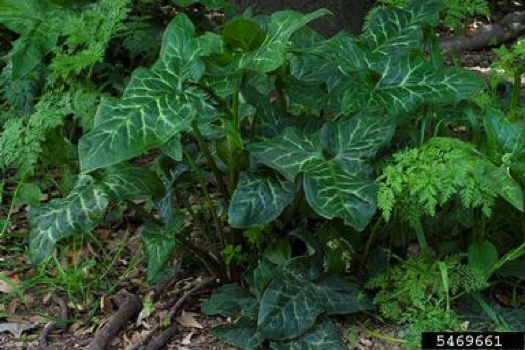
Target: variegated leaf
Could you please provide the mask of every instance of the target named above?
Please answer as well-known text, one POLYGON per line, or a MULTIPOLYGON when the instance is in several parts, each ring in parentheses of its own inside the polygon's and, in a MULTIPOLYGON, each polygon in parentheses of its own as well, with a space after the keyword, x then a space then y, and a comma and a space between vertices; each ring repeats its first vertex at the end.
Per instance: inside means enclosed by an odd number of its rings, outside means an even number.
POLYGON ((384 55, 395 54, 413 49, 421 46, 422 36, 420 26, 424 24, 432 25, 436 25, 439 18, 439 13, 442 8, 442 0, 416 0, 411 2, 404 8, 394 8, 386 9, 378 8, 372 12, 372 16, 366 27, 362 36, 363 40, 373 51, 384 55))
POLYGON ((295 339, 287 341, 274 341, 270 342, 270 349, 275 350, 346 350, 348 348, 343 339, 342 333, 332 322, 327 316, 321 316, 317 321, 315 326, 307 331, 306 333, 295 339))
POLYGON ((101 187, 96 185, 92 177, 85 175, 79 177, 76 186, 66 198, 53 200, 43 207, 30 208, 29 219, 31 227, 29 253, 31 261, 36 264, 41 263, 50 256, 55 245, 60 240, 76 233, 81 233, 89 231, 97 225, 103 217, 109 201, 108 197, 101 187))
POLYGON ((105 187, 110 199, 114 201, 123 201, 134 198, 141 197, 150 197, 148 196, 161 197, 164 193, 164 186, 162 182, 155 172, 149 169, 122 165, 118 165, 107 169, 103 183, 104 188, 105 187))
POLYGON ((374 180, 367 176, 360 173, 352 173, 336 164, 334 161, 318 161, 310 164, 305 172, 303 185, 308 203, 319 214, 326 218, 331 219, 335 217, 342 218, 347 225, 350 225, 360 231, 364 229, 374 214, 376 209, 376 205, 377 185, 374 180))
POLYGON ((385 109, 393 115, 411 112, 423 104, 433 102, 443 104, 457 102, 485 88, 486 84, 482 78, 475 74, 458 67, 443 68, 438 70, 434 69, 432 65, 421 59, 415 59, 410 56, 401 57, 389 57, 385 63, 384 70, 376 83, 371 80, 357 80, 349 85, 342 102, 344 112, 348 113, 365 109, 385 109))
POLYGON ((303 173, 303 187, 310 206, 319 214, 330 219, 336 217, 342 218, 346 224, 360 230, 364 228, 376 210, 376 198, 377 186, 374 180, 369 177, 370 169, 368 162, 370 157, 374 156, 378 149, 389 143, 396 126, 386 119, 362 114, 345 121, 325 123, 320 132, 312 134, 305 134, 293 128, 287 129, 283 135, 261 142, 251 144, 248 149, 264 164, 278 171, 291 181, 300 173, 303 173))
POLYGON ((178 215, 174 217, 173 216, 171 221, 164 225, 158 225, 150 223, 146 224, 142 233, 141 236, 147 255, 148 261, 147 278, 150 283, 161 281, 160 280, 165 273, 166 268, 176 247, 176 243, 175 236, 179 231, 182 225, 183 219, 183 215, 178 215))
POLYGON ((278 176, 265 175, 261 174, 243 172, 237 185, 230 204, 228 216, 230 225, 237 228, 246 228, 254 226, 266 224, 279 216, 286 206, 292 202, 295 192, 295 183, 278 176))
POLYGON ((282 341, 295 338, 303 334, 315 324, 317 317, 324 312, 324 306, 322 300, 319 296, 315 285, 302 278, 287 271, 283 270, 272 282, 264 293, 260 302, 260 306, 258 320, 258 326, 261 333, 266 339, 282 341))
POLYGON ((176 17, 169 25, 164 35, 160 58, 152 69, 140 68, 133 73, 131 80, 121 100, 107 99, 102 100, 96 115, 94 128, 80 140, 79 147, 80 160, 83 173, 109 166, 139 155, 150 149, 162 146, 178 133, 188 130, 193 119, 198 115, 208 117, 217 113, 214 107, 210 104, 208 96, 200 89, 187 83, 199 79, 204 71, 204 65, 199 56, 210 52, 205 45, 200 45, 194 37, 195 31, 187 16, 182 15, 176 17))
POLYGON ((248 146, 249 151, 253 153, 261 162, 268 166, 277 170, 290 181, 294 181, 295 176, 304 169, 309 162, 322 158, 322 149, 318 137, 311 138, 292 128, 287 128, 283 135, 261 142, 253 143, 248 146))
MULTIPOLYGON (((291 36, 294 32, 303 27, 309 22, 318 18, 330 14, 327 10, 322 9, 305 15, 294 11, 283 11, 274 13, 270 18, 267 24, 267 36, 261 46, 255 50, 241 55, 239 62, 239 68, 264 73, 272 71, 278 68, 285 62, 286 56, 286 49, 291 36)), ((262 19, 258 23, 263 24, 262 19)))

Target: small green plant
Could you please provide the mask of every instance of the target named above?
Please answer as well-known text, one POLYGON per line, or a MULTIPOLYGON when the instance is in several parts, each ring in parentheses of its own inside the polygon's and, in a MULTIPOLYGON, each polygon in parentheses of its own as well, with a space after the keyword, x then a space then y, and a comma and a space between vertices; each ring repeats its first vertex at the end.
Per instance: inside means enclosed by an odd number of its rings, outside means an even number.
MULTIPOLYGON (((385 168, 380 178, 380 187, 378 195, 378 207, 382 210, 384 218, 388 221, 393 213, 402 220, 408 222, 415 230, 417 238, 422 249, 428 252, 425 234, 421 221, 422 215, 435 216, 437 208, 454 199, 459 199, 464 208, 480 208, 485 217, 490 217, 495 200, 499 197, 503 198, 517 209, 523 212, 523 191, 521 186, 509 173, 505 166, 498 166, 476 149, 474 145, 457 139, 436 137, 431 139, 422 147, 400 152, 394 155, 393 162, 385 168)), ((473 241, 478 242, 485 241, 483 225, 478 225, 477 229, 473 231, 473 241)), ((478 221, 483 222, 483 218, 479 215, 478 221)))
POLYGON ((394 210, 399 214, 400 218, 410 222, 416 222, 422 215, 435 216, 436 208, 443 205, 455 196, 459 196, 465 208, 471 208, 481 206, 481 210, 486 216, 490 216, 495 199, 501 196, 518 209, 523 211, 523 193, 521 188, 515 180, 507 174, 506 169, 499 167, 477 150, 474 145, 457 139, 436 137, 431 139, 421 147, 400 152, 394 155, 393 162, 385 168, 380 178, 380 188, 378 196, 378 207, 382 210, 384 218, 389 220, 394 210))
POLYGON ((178 15, 165 30, 159 60, 150 68, 141 67, 135 71, 121 98, 102 98, 92 128, 78 143, 82 175, 71 194, 30 213, 31 222, 30 255, 33 262, 41 262, 50 255, 57 240, 90 230, 101 222, 109 202, 154 195, 158 217, 150 217, 143 234, 153 280, 159 275, 177 246, 188 248, 224 281, 239 278, 232 259, 226 268, 224 248, 244 246, 242 231, 263 228, 265 232, 274 232, 291 220, 300 208, 309 207, 312 213, 326 219, 340 218, 345 224, 359 231, 364 229, 376 211, 377 184, 370 163, 380 148, 388 145, 399 119, 407 118, 424 106, 455 103, 484 88, 484 81, 468 71, 454 67, 447 68, 427 62, 421 51, 423 37, 421 27, 436 26, 442 2, 414 0, 404 8, 376 11, 361 38, 356 38, 343 33, 327 41, 304 25, 328 12, 322 10, 306 15, 291 11, 278 12, 270 16, 238 17, 225 24, 221 34, 209 32, 200 35, 186 15, 178 15), (125 164, 131 159, 144 154, 157 148, 162 155, 159 159, 160 176, 149 169, 137 169, 125 164), (176 209, 172 194, 179 198, 184 185, 199 190, 199 211, 181 198, 182 209, 176 209), (192 243, 188 236, 194 226, 208 245, 205 249, 192 243), (182 226, 185 214, 193 218, 191 226, 182 226))
POLYGON ((327 316, 356 313, 370 308, 371 304, 359 290, 359 286, 340 277, 323 275, 322 267, 323 255, 320 246, 311 233, 303 231, 296 231, 291 234, 305 240, 309 245, 311 255, 294 257, 287 256, 282 263, 276 265, 266 260, 261 261, 249 279, 250 287, 249 291, 245 291, 237 284, 229 284, 221 286, 202 306, 202 311, 207 314, 235 318, 232 324, 219 325, 213 329, 213 334, 222 340, 245 349, 251 349, 261 345, 266 339, 272 349, 294 349, 298 348, 333 349, 346 349, 342 334, 327 316))
POLYGON ((365 287, 369 289, 379 289, 372 303, 379 305, 380 312, 386 318, 398 324, 408 325, 408 330, 405 340, 413 344, 418 344, 422 331, 461 331, 460 320, 457 314, 451 308, 451 301, 463 294, 478 291, 488 286, 484 274, 479 270, 473 268, 462 262, 463 256, 456 255, 447 257, 442 261, 431 261, 422 256, 413 256, 404 261, 399 265, 391 268, 386 272, 372 278, 365 287))
POLYGON ((525 73, 525 39, 520 39, 510 49, 503 45, 499 48, 493 50, 498 56, 499 60, 492 64, 492 70, 491 83, 494 87, 503 80, 509 79, 512 83, 512 88, 509 109, 511 119, 515 119, 519 102, 519 98, 521 90, 522 77, 525 73))

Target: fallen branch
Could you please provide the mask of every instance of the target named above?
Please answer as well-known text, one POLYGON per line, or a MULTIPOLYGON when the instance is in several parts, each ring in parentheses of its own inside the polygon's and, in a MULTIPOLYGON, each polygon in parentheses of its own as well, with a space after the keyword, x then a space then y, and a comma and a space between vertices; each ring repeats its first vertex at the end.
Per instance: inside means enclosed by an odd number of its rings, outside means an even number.
MULTIPOLYGON (((143 338, 129 350, 155 350, 162 349, 167 342, 178 332, 178 326, 173 319, 171 326, 163 331, 154 339, 150 342, 150 340, 156 332, 160 330, 161 326, 157 325, 143 338), (149 342, 146 346, 143 345, 148 342, 149 342)), ((216 283, 217 278, 216 276, 212 276, 195 285, 180 297, 167 314, 167 318, 171 318, 177 314, 188 299, 198 292, 216 283)))
POLYGON ((126 323, 129 320, 140 312, 142 308, 142 301, 135 295, 122 290, 113 298, 118 307, 118 309, 107 322, 95 335, 93 340, 85 350, 105 350, 109 343, 126 323))
POLYGON ((442 52, 447 53, 477 50, 492 46, 498 46, 504 43, 515 39, 525 31, 525 11, 514 12, 507 15, 500 21, 497 23, 483 26, 478 30, 471 34, 455 38, 440 39, 439 46, 442 52))
POLYGON ((54 321, 46 324, 43 328, 39 340, 39 349, 46 349, 48 345, 48 338, 52 331, 58 330, 65 331, 67 327, 66 321, 68 317, 68 309, 67 304, 64 299, 59 297, 53 293, 50 298, 59 306, 59 322, 54 321))

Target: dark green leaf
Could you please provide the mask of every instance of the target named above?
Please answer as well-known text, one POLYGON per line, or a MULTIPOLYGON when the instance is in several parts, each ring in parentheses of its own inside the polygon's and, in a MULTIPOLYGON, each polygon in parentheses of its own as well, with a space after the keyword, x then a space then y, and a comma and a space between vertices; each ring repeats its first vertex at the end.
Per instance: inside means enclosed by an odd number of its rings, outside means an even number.
POLYGON ((106 169, 103 184, 105 187, 110 199, 114 201, 123 201, 139 197, 162 197, 164 194, 164 186, 162 182, 155 172, 149 169, 145 168, 121 165, 117 165, 106 169))
POLYGON ((336 217, 343 218, 346 225, 351 225, 358 230, 363 230, 376 210, 376 200, 377 184, 369 177, 370 169, 368 162, 378 149, 388 143, 396 126, 390 121, 362 114, 346 121, 335 123, 330 122, 325 124, 320 132, 308 136, 292 128, 286 129, 283 135, 264 141, 250 144, 248 148, 262 163, 278 171, 292 181, 299 172, 304 172, 303 185, 308 203, 319 214, 330 219, 336 217))
POLYGON ((266 248, 263 254, 264 257, 274 264, 278 265, 283 263, 288 260, 291 256, 291 246, 289 241, 285 239, 279 239, 266 248))
POLYGON ((343 219, 346 225, 350 225, 360 231, 364 229, 374 214, 376 209, 376 198, 378 186, 373 180, 360 174, 352 174, 342 168, 334 162, 323 162, 319 161, 316 165, 311 165, 304 177, 304 188, 307 200, 311 207, 319 214, 328 219, 339 217, 343 219))
POLYGON ((18 200, 23 203, 30 206, 39 206, 41 202, 42 193, 39 187, 34 183, 25 183, 20 185, 18 193, 18 200))
POLYGON ((264 293, 274 278, 277 272, 276 266, 272 264, 266 260, 262 260, 259 264, 257 268, 253 272, 253 281, 252 285, 253 291, 258 300, 260 301, 264 293))
POLYGON ((252 307, 256 304, 256 299, 237 284, 228 284, 220 287, 214 291, 211 297, 202 304, 201 309, 202 312, 208 315, 220 315, 226 317, 231 317, 242 310, 246 310, 252 307))
POLYGON ((10 59, 13 79, 18 79, 27 74, 39 64, 46 54, 50 53, 55 46, 59 35, 59 28, 56 21, 61 19, 62 14, 60 8, 49 1, 45 0, 0 0, 0 22, 10 29, 22 35, 14 44, 10 59))
POLYGON ((237 18, 225 24, 222 32, 223 38, 226 45, 233 49, 240 49, 247 52, 255 50, 261 46, 267 36, 258 25, 253 20, 242 18, 237 18))
POLYGON ((525 261, 521 260, 513 260, 515 261, 510 261, 506 263, 499 269, 498 268, 498 273, 504 276, 512 277, 516 277, 518 279, 522 281, 525 281, 525 261))
POLYGON ((525 155, 525 123, 522 121, 512 122, 504 115, 502 111, 489 109, 485 115, 484 124, 488 137, 489 145, 493 152, 502 154, 507 153, 521 155, 525 155))
POLYGON ((275 340, 286 340, 295 338, 303 334, 314 325, 317 318, 324 310, 322 302, 314 285, 306 280, 291 273, 286 270, 275 278, 265 292, 261 300, 258 321, 259 328, 261 333, 266 339, 275 340))
POLYGON ((146 224, 142 233, 141 238, 144 244, 148 259, 148 263, 147 278, 149 283, 153 283, 157 282, 165 275, 166 269, 176 247, 176 242, 175 237, 179 232, 181 228, 183 220, 183 215, 174 217, 168 224, 162 226, 150 223, 146 224))
POLYGON ((160 58, 152 69, 139 68, 133 74, 121 100, 103 99, 95 117, 94 129, 79 140, 79 151, 82 170, 86 172, 115 164, 139 155, 150 149, 162 146, 180 132, 190 130, 190 124, 197 115, 209 117, 217 113, 206 94, 199 88, 187 83, 198 80, 204 72, 204 65, 199 56, 208 52, 197 44, 194 27, 185 15, 179 15, 170 23, 164 35, 160 58))
POLYGON ((287 128, 282 135, 262 142, 251 143, 248 148, 261 162, 268 166, 277 170, 289 180, 294 181, 295 176, 304 169, 307 164, 322 157, 322 149, 318 138, 314 138, 313 140, 309 137, 292 128, 287 128))
POLYGON ((161 147, 161 151, 168 156, 174 160, 180 162, 182 159, 183 154, 182 151, 182 146, 180 138, 180 135, 177 135, 173 137, 168 141, 161 147))
POLYGON ((257 134, 266 137, 273 137, 282 133, 283 127, 282 129, 284 119, 286 118, 286 114, 274 104, 271 103, 268 97, 257 91, 254 87, 248 86, 244 86, 241 91, 243 96, 249 104, 256 108, 257 121, 257 134))
POLYGON ((420 26, 424 24, 435 26, 439 18, 439 12, 442 7, 442 0, 416 0, 411 2, 404 8, 395 8, 383 9, 379 8, 374 10, 362 36, 364 41, 368 44, 373 51, 387 55, 392 54, 397 55, 401 52, 418 48, 421 44, 422 35, 420 26))
POLYGON ((342 101, 344 114, 365 109, 386 109, 393 115, 411 112, 424 103, 455 103, 485 88, 486 84, 482 78, 473 73, 458 67, 443 68, 438 70, 421 58, 415 58, 407 55, 401 58, 397 55, 392 55, 387 58, 379 76, 375 77, 374 75, 366 76, 360 75, 355 77, 354 81, 348 85, 345 95, 342 101))
POLYGON ((519 183, 514 180, 510 175, 509 170, 506 166, 502 165, 492 172, 492 177, 495 183, 498 187, 500 196, 517 209, 524 212, 524 194, 522 188, 519 183))
POLYGON ((109 202, 107 194, 98 186, 94 182, 92 177, 85 175, 81 175, 78 180, 76 186, 66 198, 53 200, 43 207, 35 208, 31 208, 29 215, 29 219, 31 226, 29 252, 30 258, 32 263, 37 264, 42 262, 51 255, 53 249, 57 241, 70 236, 76 233, 83 233, 92 230, 102 219, 109 202))
POLYGON ((267 27, 267 35, 263 43, 256 50, 240 55, 239 68, 264 73, 272 71, 281 66, 286 61, 286 49, 291 36, 294 32, 303 27, 309 22, 318 18, 330 14, 327 10, 321 9, 306 15, 293 11, 283 11, 274 13, 270 18, 267 27))
POLYGON ((228 216, 230 225, 239 228, 245 228, 265 224, 277 218, 282 212, 286 206, 292 202, 295 194, 295 183, 278 176, 266 175, 255 173, 242 172, 230 204, 228 216))
POLYGON ((313 328, 303 335, 295 339, 288 341, 280 341, 270 342, 270 348, 273 350, 344 350, 348 349, 342 337, 341 331, 336 327, 328 317, 322 315, 318 320, 313 328))
POLYGON ((480 243, 475 242, 471 244, 468 251, 469 257, 469 265, 474 268, 476 268, 483 272, 487 278, 488 278, 496 265, 498 261, 498 252, 495 245, 486 240, 480 243))
POLYGON ((217 326, 212 329, 212 333, 219 339, 232 345, 240 347, 244 349, 250 349, 258 347, 263 343, 264 339, 258 330, 257 325, 257 305, 254 305, 243 313, 233 324, 226 324, 217 326))
POLYGON ((328 315, 339 315, 355 313, 372 308, 372 303, 360 290, 358 285, 347 281, 340 277, 334 276, 329 276, 317 285, 319 295, 320 295, 324 298, 325 308, 328 315))

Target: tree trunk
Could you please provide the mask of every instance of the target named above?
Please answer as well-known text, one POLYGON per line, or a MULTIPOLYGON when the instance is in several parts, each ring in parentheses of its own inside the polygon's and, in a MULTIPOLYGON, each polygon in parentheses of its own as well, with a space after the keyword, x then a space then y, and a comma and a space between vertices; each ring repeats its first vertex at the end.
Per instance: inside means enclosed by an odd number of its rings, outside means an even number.
POLYGON ((311 12, 320 8, 325 8, 331 11, 333 15, 324 17, 312 22, 311 26, 324 36, 329 37, 344 29, 355 35, 360 34, 363 26, 364 18, 373 5, 373 0, 309 0, 305 1, 295 0, 232 0, 238 13, 244 12, 247 8, 251 8, 254 13, 267 15, 274 12, 288 9, 303 12, 311 12))

